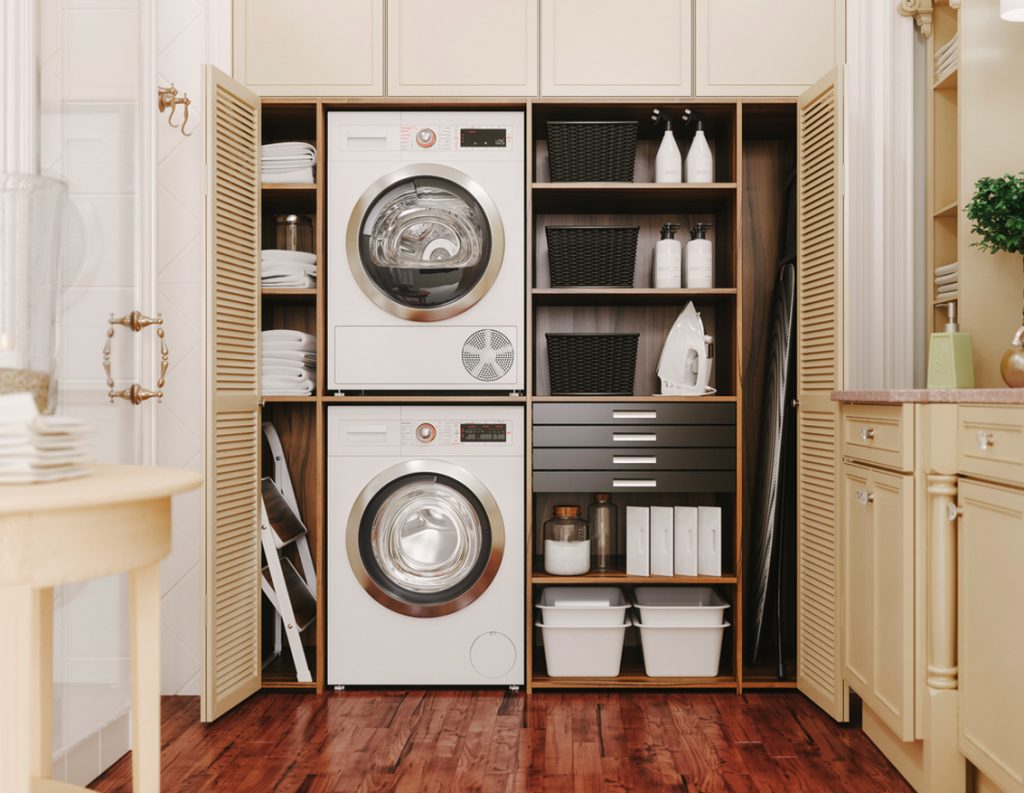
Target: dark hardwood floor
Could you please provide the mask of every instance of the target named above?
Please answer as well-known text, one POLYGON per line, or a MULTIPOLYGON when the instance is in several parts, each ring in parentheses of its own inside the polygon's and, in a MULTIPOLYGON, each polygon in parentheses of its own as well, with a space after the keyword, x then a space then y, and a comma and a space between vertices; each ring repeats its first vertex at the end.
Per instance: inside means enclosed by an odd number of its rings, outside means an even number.
MULTIPOLYGON (((418 690, 410 691, 354 691, 325 694, 261 693, 212 725, 200 725, 197 698, 165 697, 163 709, 163 791, 206 791, 310 793, 514 791, 608 793, 713 793, 717 791, 911 793, 911 788, 858 729, 837 725, 796 692, 755 693, 739 697, 732 693, 556 693, 514 694, 496 690, 418 690)), ((130 757, 123 758, 92 786, 98 791, 130 791, 130 757)))

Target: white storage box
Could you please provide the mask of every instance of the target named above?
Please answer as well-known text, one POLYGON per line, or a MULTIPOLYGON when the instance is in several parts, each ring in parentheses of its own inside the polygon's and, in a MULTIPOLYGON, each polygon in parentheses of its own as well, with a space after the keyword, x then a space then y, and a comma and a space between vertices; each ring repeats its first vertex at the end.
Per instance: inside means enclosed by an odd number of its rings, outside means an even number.
POLYGON ((639 628, 646 675, 650 677, 714 677, 718 675, 720 657, 725 628, 729 627, 729 622, 716 626, 677 626, 645 625, 639 620, 634 620, 634 624, 639 628))
POLYGON ((536 623, 542 632, 547 674, 551 677, 614 677, 619 676, 625 632, 630 623, 626 620, 619 626, 553 626, 536 623))
POLYGON ((577 586, 555 587, 545 587, 542 592, 538 607, 541 613, 541 621, 546 626, 622 626, 626 621, 626 611, 629 606, 621 589, 617 587, 577 586))
POLYGON ((647 626, 671 626, 678 627, 701 626, 719 626, 724 623, 725 611, 730 606, 712 588, 699 586, 684 586, 652 587, 647 586, 634 589, 634 605, 639 609, 640 621, 647 626))

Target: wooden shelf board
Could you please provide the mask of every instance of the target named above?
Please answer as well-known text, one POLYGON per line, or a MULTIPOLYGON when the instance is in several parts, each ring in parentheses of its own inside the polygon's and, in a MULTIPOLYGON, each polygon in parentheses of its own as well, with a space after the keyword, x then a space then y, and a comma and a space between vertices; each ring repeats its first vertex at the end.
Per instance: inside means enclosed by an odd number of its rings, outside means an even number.
POLYGON ((563 305, 612 303, 619 305, 626 303, 669 303, 693 300, 697 302, 722 301, 733 299, 737 296, 738 290, 734 288, 694 289, 617 288, 597 288, 581 287, 579 288, 534 288, 531 293, 536 304, 563 305))
MULTIPOLYGON (((743 673, 743 689, 795 689, 797 684, 795 677, 791 676, 781 679, 777 676, 774 665, 770 664, 761 664, 751 667, 745 667, 743 673)), ((795 670, 796 666, 795 658, 789 658, 786 663, 787 670, 795 670)))
MULTIPOLYGON (((737 680, 734 674, 723 674, 713 677, 650 677, 645 674, 641 651, 639 647, 625 647, 619 676, 615 677, 552 677, 547 675, 543 653, 543 649, 538 647, 534 654, 534 667, 536 671, 532 678, 532 688, 537 689, 653 689, 657 688, 676 689, 736 689, 737 680)), ((723 652, 723 662, 728 663, 728 659, 723 652)))
POLYGON ((959 207, 958 201, 954 201, 937 210, 933 213, 933 217, 954 217, 957 215, 959 207))
POLYGON ((264 288, 261 293, 264 298, 306 298, 311 297, 315 298, 318 292, 317 287, 311 288, 264 288))
POLYGON ((735 575, 715 576, 641 576, 629 575, 620 570, 612 571, 592 571, 584 575, 576 576, 567 576, 551 575, 543 572, 543 559, 539 558, 534 561, 534 572, 531 579, 534 585, 586 585, 591 584, 606 585, 615 584, 638 585, 655 584, 698 585, 735 585, 738 580, 735 575))
POLYGON ((267 404, 280 403, 307 403, 314 404, 318 401, 318 397, 314 395, 261 395, 260 401, 267 404))
MULTIPOLYGON (((316 690, 316 681, 307 683, 299 682, 295 679, 296 672, 289 653, 286 649, 283 653, 270 661, 262 670, 261 687, 266 689, 316 690)), ((315 671, 315 648, 306 646, 305 652, 310 669, 315 671)))
POLYGON ((541 214, 553 212, 597 213, 653 213, 677 214, 693 212, 710 214, 719 209, 735 208, 736 183, 690 184, 628 183, 624 182, 600 183, 558 183, 536 182, 532 186, 532 200, 535 212, 541 214))
POLYGON ((663 395, 628 396, 534 396, 531 401, 536 402, 572 403, 577 402, 621 402, 625 403, 670 402, 736 402, 737 398, 733 395, 716 395, 709 396, 685 396, 663 395))
POLYGON ((460 403, 485 404, 524 405, 527 401, 525 396, 481 395, 444 395, 432 396, 427 394, 392 395, 333 395, 321 397, 321 401, 326 404, 437 404, 460 403))
POLYGON ((317 188, 317 184, 307 183, 261 183, 262 190, 266 192, 275 192, 298 191, 314 192, 317 188))
POLYGON ((932 86, 934 91, 954 89, 958 87, 958 67, 953 69, 953 71, 940 81, 934 82, 932 86))
POLYGON ((665 193, 669 194, 704 193, 719 195, 735 191, 737 186, 735 182, 695 183, 612 182, 534 182, 531 186, 534 191, 552 192, 638 192, 665 193))
POLYGON ((943 306, 951 302, 955 302, 959 301, 959 292, 954 292, 934 297, 933 302, 933 307, 943 306))

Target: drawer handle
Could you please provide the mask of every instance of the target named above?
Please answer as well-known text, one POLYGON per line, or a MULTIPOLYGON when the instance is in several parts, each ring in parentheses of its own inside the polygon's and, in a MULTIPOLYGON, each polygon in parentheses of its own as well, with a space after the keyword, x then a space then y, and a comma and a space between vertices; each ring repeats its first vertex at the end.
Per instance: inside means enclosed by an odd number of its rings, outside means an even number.
POLYGON ((613 479, 613 487, 618 488, 634 487, 651 488, 657 488, 657 480, 649 479, 644 480, 638 479, 623 480, 613 479))
POLYGON ((993 434, 982 430, 977 432, 976 441, 978 449, 983 451, 995 446, 995 439, 993 434))
POLYGON ((613 433, 612 438, 613 442, 625 443, 648 442, 657 442, 657 435, 654 433, 645 434, 629 433, 613 433))
POLYGON ((620 456, 614 455, 612 461, 614 465, 656 465, 658 460, 657 456, 620 456))
POLYGON ((875 436, 875 432, 874 428, 866 427, 862 427, 860 431, 860 436, 863 441, 870 441, 874 440, 875 436))
POLYGON ((612 418, 618 420, 639 420, 644 419, 651 420, 657 418, 657 412, 653 410, 648 410, 644 411, 638 410, 613 410, 612 418))
POLYGON ((855 496, 857 503, 864 506, 874 502, 874 494, 866 490, 860 489, 856 491, 855 496))

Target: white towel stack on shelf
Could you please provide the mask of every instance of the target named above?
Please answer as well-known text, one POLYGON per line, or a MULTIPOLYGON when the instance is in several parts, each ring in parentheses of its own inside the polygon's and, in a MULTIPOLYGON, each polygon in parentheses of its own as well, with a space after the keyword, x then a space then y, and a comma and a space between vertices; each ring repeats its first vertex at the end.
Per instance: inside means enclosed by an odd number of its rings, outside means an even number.
POLYGON ((33 397, 28 392, 0 396, 0 483, 28 483, 54 481, 82 476, 87 473, 85 466, 92 460, 87 446, 91 429, 88 423, 74 418, 58 416, 40 416, 33 397))
POLYGON ((315 254, 301 251, 269 249, 261 251, 261 281, 263 287, 280 288, 311 288, 316 286, 317 267, 315 254))
POLYGON ((934 57, 934 61, 935 83, 939 83, 944 80, 958 68, 958 58, 959 54, 958 43, 958 32, 943 46, 935 50, 934 57))
POLYGON ((262 183, 314 183, 314 171, 317 160, 316 148, 307 142, 298 141, 267 144, 261 147, 262 183))
POLYGON ((311 335, 297 330, 274 329, 262 331, 261 360, 261 390, 264 395, 311 395, 315 387, 316 357, 316 338, 311 335))
POLYGON ((959 284, 959 277, 958 262, 943 265, 935 268, 934 276, 935 292, 937 298, 941 298, 958 292, 959 284))

